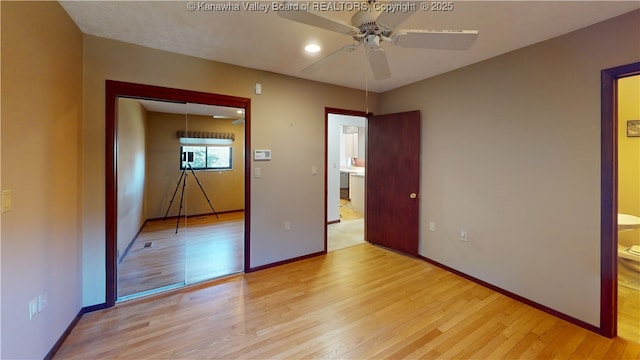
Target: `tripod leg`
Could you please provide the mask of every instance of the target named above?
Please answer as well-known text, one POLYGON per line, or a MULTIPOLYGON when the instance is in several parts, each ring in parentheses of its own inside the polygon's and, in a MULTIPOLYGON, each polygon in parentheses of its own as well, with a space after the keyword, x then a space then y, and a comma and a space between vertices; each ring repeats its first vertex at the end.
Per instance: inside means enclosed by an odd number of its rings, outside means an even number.
POLYGON ((183 182, 181 196, 179 210, 176 227, 175 233, 177 234, 178 233, 179 223, 180 223, 181 211, 183 207, 184 192, 187 180, 188 175, 186 173, 183 180, 183 182))
POLYGON ((210 201, 207 195, 200 182, 190 164, 188 164, 189 168, 193 175, 202 192, 210 207, 214 213, 217 219, 219 219, 218 215, 216 211, 210 201))
POLYGON ((167 217, 173 202, 175 198, 177 192, 180 185, 180 183, 185 175, 186 169, 185 167, 182 172, 170 202, 164 217, 163 221, 166 220, 167 217))

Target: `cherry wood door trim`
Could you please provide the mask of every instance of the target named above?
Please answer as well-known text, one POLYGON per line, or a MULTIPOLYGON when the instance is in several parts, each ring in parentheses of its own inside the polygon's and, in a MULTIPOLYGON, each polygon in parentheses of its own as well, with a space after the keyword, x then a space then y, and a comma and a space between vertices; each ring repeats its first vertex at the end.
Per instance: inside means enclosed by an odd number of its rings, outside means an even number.
MULTIPOLYGON (((249 158, 251 141, 250 136, 251 113, 250 98, 245 98, 195 91, 109 80, 105 80, 105 114, 106 118, 105 141, 105 160, 106 167, 105 171, 106 181, 105 186, 106 198, 105 206, 106 278, 106 299, 105 306, 109 307, 114 306, 117 298, 117 281, 116 277, 117 263, 116 249, 117 245, 116 237, 117 231, 117 166, 116 162, 117 140, 116 136, 117 132, 117 101, 118 97, 204 104, 244 108, 245 114, 245 219, 250 219, 250 163, 249 158)), ((250 222, 245 220, 244 261, 244 268, 246 273, 250 268, 250 222)))
MULTIPOLYGON (((325 107, 325 131, 324 162, 324 225, 324 249, 323 253, 327 254, 328 242, 327 233, 328 217, 327 215, 328 207, 327 203, 328 199, 328 129, 329 115, 332 114, 365 117, 365 118, 373 114, 355 110, 350 110, 327 107, 325 107)), ((338 220, 330 223, 337 223, 341 221, 338 220)))
POLYGON ((617 226, 618 196, 617 175, 618 171, 617 162, 617 80, 624 77, 640 74, 640 62, 607 69, 601 71, 601 293, 600 316, 600 334, 610 338, 617 336, 617 236, 617 226))

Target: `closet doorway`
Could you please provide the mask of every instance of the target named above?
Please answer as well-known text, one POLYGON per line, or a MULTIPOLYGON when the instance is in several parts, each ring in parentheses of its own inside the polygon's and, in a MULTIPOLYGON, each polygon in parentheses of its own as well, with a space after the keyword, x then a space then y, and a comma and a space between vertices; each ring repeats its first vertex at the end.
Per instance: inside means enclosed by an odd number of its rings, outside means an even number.
POLYGON ((112 306, 117 302, 195 284, 244 271, 247 267, 249 236, 248 228, 249 200, 248 162, 244 155, 249 153, 250 99, 119 82, 107 81, 107 197, 106 201, 107 225, 107 305, 112 306))

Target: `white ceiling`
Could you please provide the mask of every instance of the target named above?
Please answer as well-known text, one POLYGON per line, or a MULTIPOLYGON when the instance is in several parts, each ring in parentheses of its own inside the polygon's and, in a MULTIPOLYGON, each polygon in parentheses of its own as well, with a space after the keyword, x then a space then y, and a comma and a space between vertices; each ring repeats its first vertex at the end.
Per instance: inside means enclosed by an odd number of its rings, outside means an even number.
POLYGON ((209 116, 224 119, 237 119, 244 118, 244 109, 231 107, 192 103, 184 103, 164 101, 152 100, 138 99, 141 105, 148 111, 153 112, 177 114, 209 116))
MULTIPOLYGON (((384 44, 391 70, 391 78, 380 81, 374 80, 366 61, 362 47, 312 75, 304 75, 299 72, 318 59, 351 42, 348 36, 302 24, 280 17, 271 9, 272 1, 61 1, 62 6, 84 33, 168 51, 307 79, 377 92, 383 92, 468 65, 578 29, 639 8, 639 1, 453 1, 454 10, 445 12, 418 11, 398 27, 403 29, 462 30, 467 29, 478 30, 480 35, 471 49, 465 51, 410 49, 395 47, 388 43, 384 44), (241 6, 258 3, 269 8, 269 12, 249 11, 224 11, 188 10, 191 5, 207 7, 207 5, 237 3, 241 6), (303 46, 312 41, 322 46, 321 52, 314 56, 304 53, 303 46)), ((322 11, 323 16, 348 22, 355 11, 322 11)), ((307 3, 324 5, 330 2, 311 0, 307 3)))

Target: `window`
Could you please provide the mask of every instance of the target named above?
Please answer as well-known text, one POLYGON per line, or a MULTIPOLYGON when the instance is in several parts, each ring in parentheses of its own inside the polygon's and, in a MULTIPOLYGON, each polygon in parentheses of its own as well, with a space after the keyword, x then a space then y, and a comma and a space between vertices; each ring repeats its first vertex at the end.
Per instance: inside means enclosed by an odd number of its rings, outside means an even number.
POLYGON ((232 170, 232 146, 181 146, 180 152, 181 156, 180 169, 190 168, 188 167, 188 163, 193 170, 232 170))

